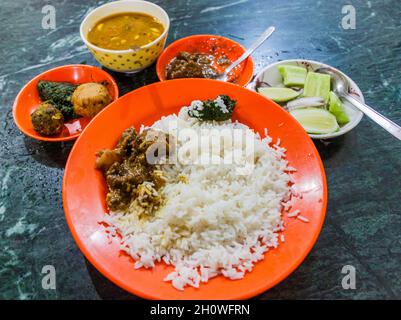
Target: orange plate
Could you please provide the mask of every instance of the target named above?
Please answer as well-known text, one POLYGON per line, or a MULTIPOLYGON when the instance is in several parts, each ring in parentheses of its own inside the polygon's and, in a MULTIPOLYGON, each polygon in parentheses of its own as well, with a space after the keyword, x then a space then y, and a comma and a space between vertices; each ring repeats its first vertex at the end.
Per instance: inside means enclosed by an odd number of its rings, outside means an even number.
POLYGON ((327 201, 327 190, 324 169, 318 153, 312 141, 302 128, 291 116, 275 103, 254 92, 233 84, 205 79, 180 79, 157 83, 143 87, 124 96, 99 113, 96 117, 86 128, 73 147, 66 166, 63 183, 63 202, 68 225, 80 249, 94 266, 113 282, 128 291, 142 297, 157 299, 239 299, 252 297, 270 288, 284 279, 303 261, 316 241, 324 220, 327 201), (160 262, 154 269, 141 269, 135 270, 133 260, 119 250, 119 240, 114 237, 110 244, 103 225, 98 223, 104 218, 106 210, 105 202, 106 188, 102 174, 95 169, 95 153, 101 149, 114 147, 124 129, 133 125, 139 130, 141 124, 150 125, 162 116, 178 112, 181 106, 188 105, 192 100, 214 98, 220 94, 226 94, 238 101, 233 118, 248 125, 263 136, 265 127, 274 140, 281 138, 281 145, 287 149, 287 159, 298 171, 293 174, 295 191, 303 194, 302 198, 292 198, 292 210, 299 209, 311 222, 305 223, 297 219, 284 217, 286 228, 284 232, 285 240, 279 247, 266 253, 264 260, 256 264, 253 271, 240 280, 232 281, 220 276, 212 279, 207 283, 202 283, 199 289, 188 287, 182 292, 175 289, 163 279, 173 268, 160 262))
MULTIPOLYGON (((215 35, 194 35, 177 40, 169 45, 162 53, 158 59, 156 67, 157 74, 160 81, 166 81, 166 67, 171 60, 176 57, 179 52, 184 51, 192 53, 198 53, 211 54, 217 59, 224 55, 232 62, 233 62, 245 52, 245 48, 238 43, 228 38, 215 35)), ((254 66, 252 57, 249 57, 232 71, 235 76, 235 83, 244 86, 249 83, 253 76, 253 70, 254 66)), ((221 73, 225 68, 217 68, 221 73)))
POLYGON ((89 122, 91 118, 82 118, 71 120, 65 124, 61 133, 57 136, 52 136, 48 137, 40 135, 33 129, 30 116, 41 102, 37 89, 37 84, 39 80, 66 82, 77 84, 92 82, 98 82, 107 81, 109 92, 114 101, 118 98, 118 87, 111 75, 99 68, 87 65, 66 65, 51 69, 35 77, 24 86, 16 97, 13 107, 13 114, 14 120, 19 129, 26 135, 38 140, 54 142, 72 140, 76 139, 89 122))

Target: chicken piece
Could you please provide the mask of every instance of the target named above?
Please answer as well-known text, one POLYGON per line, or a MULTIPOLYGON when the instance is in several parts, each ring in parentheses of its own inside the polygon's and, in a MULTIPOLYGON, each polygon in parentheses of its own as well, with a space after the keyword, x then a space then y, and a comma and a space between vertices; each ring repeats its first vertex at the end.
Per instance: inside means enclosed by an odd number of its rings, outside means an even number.
POLYGON ((213 56, 205 54, 197 53, 180 52, 176 57, 171 60, 167 66, 166 71, 166 75, 167 79, 186 78, 216 78, 218 74, 213 65, 213 56))
POLYGON ((129 205, 131 201, 131 197, 132 197, 130 193, 124 193, 119 190, 110 190, 107 195, 106 198, 106 202, 109 209, 114 211, 125 210, 129 205))
POLYGON ((163 174, 163 171, 159 170, 153 170, 150 174, 153 182, 157 190, 164 186, 165 185, 167 180, 163 174))
POLYGON ((161 131, 152 129, 147 129, 141 133, 138 137, 136 141, 137 148, 139 152, 144 155, 144 160, 146 160, 148 164, 155 164, 165 156, 169 154, 170 144, 169 146, 170 139, 169 135, 161 131))
POLYGON ((57 135, 57 134, 61 133, 64 123, 64 119, 63 115, 54 105, 49 102, 43 102, 31 115, 31 119, 32 125, 35 131, 37 131, 40 135, 47 136, 57 135))
POLYGON ((137 186, 149 179, 149 173, 147 168, 138 161, 129 162, 130 159, 125 159, 122 163, 114 162, 105 175, 107 184, 109 188, 109 192, 106 200, 109 208, 113 210, 117 208, 121 209, 127 206, 133 198, 133 193, 135 193, 137 186))
POLYGON ((120 153, 125 156, 131 156, 132 153, 135 153, 134 147, 134 143, 137 137, 137 135, 136 131, 134 127, 130 127, 123 132, 120 139, 119 140, 116 149, 120 150, 120 153))
POLYGON ((102 170, 103 172, 107 172, 112 165, 116 162, 121 163, 122 159, 121 155, 118 150, 111 150, 103 149, 105 150, 100 150, 97 154, 96 165, 96 169, 102 170))
POLYGON ((86 83, 78 86, 73 93, 71 100, 73 105, 74 111, 76 114, 85 117, 93 117, 99 112, 107 105, 111 102, 112 99, 107 89, 104 85, 97 83, 86 83))
POLYGON ((106 180, 109 188, 120 189, 126 192, 131 192, 133 188, 137 185, 142 183, 147 180, 148 176, 148 170, 142 164, 137 161, 131 164, 127 159, 122 163, 114 163, 107 172, 106 176, 106 180))

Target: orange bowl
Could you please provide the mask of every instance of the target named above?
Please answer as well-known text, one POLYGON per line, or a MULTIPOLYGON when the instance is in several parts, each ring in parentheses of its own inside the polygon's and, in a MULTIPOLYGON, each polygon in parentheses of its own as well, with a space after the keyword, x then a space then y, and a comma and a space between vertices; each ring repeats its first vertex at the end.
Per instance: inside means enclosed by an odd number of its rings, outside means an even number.
POLYGON ((38 134, 33 128, 30 115, 37 107, 41 102, 38 92, 37 87, 39 80, 55 81, 62 82, 69 82, 75 84, 80 84, 90 82, 101 82, 106 81, 108 90, 113 100, 118 99, 118 87, 111 75, 99 68, 87 65, 66 65, 51 69, 37 76, 28 82, 21 90, 16 97, 13 107, 13 114, 14 120, 18 128, 26 135, 38 140, 56 142, 72 140, 76 139, 92 118, 80 118, 71 120, 65 123, 62 132, 58 135, 49 137, 38 134))
POLYGON ((67 222, 74 238, 82 252, 97 269, 113 282, 128 291, 141 297, 155 299, 240 299, 252 297, 274 286, 294 271, 307 255, 317 239, 324 221, 327 201, 327 189, 324 169, 318 153, 312 141, 295 119, 275 103, 256 93, 234 84, 206 79, 181 79, 156 83, 143 87, 125 95, 100 112, 87 127, 74 145, 66 165, 63 181, 63 203, 67 222), (172 267, 159 262, 153 269, 134 269, 134 261, 120 250, 120 240, 116 237, 109 239, 101 222, 107 212, 105 198, 107 189, 102 173, 95 169, 96 151, 106 148, 113 148, 124 130, 132 125, 139 129, 142 124, 148 126, 161 117, 177 112, 183 106, 196 99, 214 98, 220 94, 226 94, 237 101, 237 106, 234 112, 234 119, 246 124, 264 136, 265 127, 275 142, 280 137, 282 146, 287 149, 286 157, 290 165, 298 170, 292 174, 295 192, 304 196, 291 198, 292 211, 298 209, 309 219, 309 223, 283 215, 285 242, 267 252, 264 259, 256 264, 252 272, 246 274, 244 279, 233 281, 221 276, 210 279, 208 283, 202 283, 199 288, 188 287, 183 291, 178 291, 169 283, 163 281, 164 277, 172 271, 172 267))
MULTIPOLYGON (((228 38, 215 35, 194 35, 177 40, 169 45, 162 53, 158 59, 156 69, 157 75, 161 82, 166 80, 166 68, 168 64, 179 52, 184 51, 191 53, 200 53, 212 55, 214 56, 216 60, 225 55, 232 63, 246 51, 246 49, 238 43, 228 38)), ((232 71, 234 77, 234 81, 230 81, 242 86, 247 85, 251 80, 253 76, 254 66, 252 57, 250 56, 232 71)), ((221 69, 220 72, 225 69, 221 69)))

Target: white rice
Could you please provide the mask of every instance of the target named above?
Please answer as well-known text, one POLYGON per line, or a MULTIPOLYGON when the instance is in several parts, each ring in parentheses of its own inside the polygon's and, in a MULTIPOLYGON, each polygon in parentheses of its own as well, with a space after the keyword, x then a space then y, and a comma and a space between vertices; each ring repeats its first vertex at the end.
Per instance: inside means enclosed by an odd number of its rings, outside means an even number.
POLYGON ((310 222, 309 221, 309 219, 301 215, 297 215, 297 217, 296 218, 306 223, 310 222))
MULTIPOLYGON (((177 128, 193 128, 199 131, 204 128, 231 129, 240 129, 253 133, 256 163, 249 175, 238 175, 233 169, 233 165, 164 165, 162 168, 165 172, 169 182, 161 191, 167 201, 153 218, 145 222, 138 220, 136 214, 125 214, 121 212, 112 212, 104 218, 113 232, 117 231, 122 237, 121 248, 135 259, 135 268, 152 268, 158 260, 173 265, 176 269, 166 277, 164 281, 171 281, 174 287, 182 291, 186 285, 196 287, 219 274, 233 280, 244 278, 245 273, 251 271, 255 263, 263 259, 265 251, 278 246, 279 232, 284 229, 281 217, 281 210, 291 196, 290 178, 288 164, 284 158, 285 148, 268 146, 272 139, 268 136, 262 139, 246 126, 240 123, 228 121, 223 123, 202 123, 187 116, 187 110, 184 106, 178 116, 171 115, 156 122, 152 127, 167 131, 172 135, 177 135, 177 128), (185 176, 187 183, 177 180, 178 175, 185 176)), ((284 243, 284 234, 280 240, 284 243)), ((205 153, 210 151, 200 150, 205 153)))
POLYGON ((291 218, 292 217, 296 217, 300 214, 300 210, 296 210, 292 212, 287 214, 287 217, 291 218))

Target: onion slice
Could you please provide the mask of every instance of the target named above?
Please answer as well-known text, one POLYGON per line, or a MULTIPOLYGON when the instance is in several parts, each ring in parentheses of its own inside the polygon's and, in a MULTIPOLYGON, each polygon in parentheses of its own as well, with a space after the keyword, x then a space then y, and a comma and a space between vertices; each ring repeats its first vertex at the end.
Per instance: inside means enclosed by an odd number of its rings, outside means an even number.
POLYGON ((291 101, 286 104, 286 109, 289 111, 301 108, 314 107, 318 107, 323 106, 325 105, 325 101, 323 98, 319 97, 303 97, 291 101))

